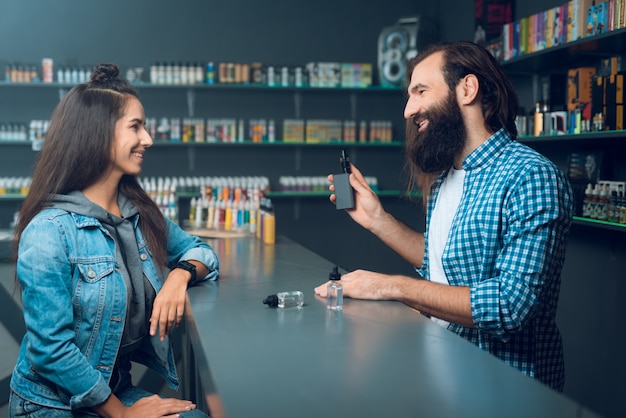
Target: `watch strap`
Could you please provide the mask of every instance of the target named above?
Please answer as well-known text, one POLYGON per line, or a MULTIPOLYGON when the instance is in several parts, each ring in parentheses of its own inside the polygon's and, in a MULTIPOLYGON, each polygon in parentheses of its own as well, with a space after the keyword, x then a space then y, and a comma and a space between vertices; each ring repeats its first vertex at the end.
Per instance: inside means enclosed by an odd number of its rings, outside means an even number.
POLYGON ((189 262, 185 260, 181 260, 176 264, 174 268, 179 268, 187 271, 190 272, 191 276, 191 282, 195 281, 196 279, 196 266, 189 262))

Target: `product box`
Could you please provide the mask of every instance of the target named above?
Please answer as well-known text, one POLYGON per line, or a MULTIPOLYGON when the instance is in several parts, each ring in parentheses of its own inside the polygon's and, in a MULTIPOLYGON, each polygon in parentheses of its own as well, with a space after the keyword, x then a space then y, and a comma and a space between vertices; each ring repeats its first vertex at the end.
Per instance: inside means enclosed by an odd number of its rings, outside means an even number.
POLYGON ((606 77, 605 84, 605 104, 624 104, 624 73, 618 73, 606 77))
POLYGON ((567 10, 566 29, 566 42, 570 42, 577 39, 577 34, 578 26, 576 23, 576 16, 574 6, 575 1, 571 0, 566 3, 567 10))
POLYGON ((596 115, 604 112, 604 108, 606 105, 605 88, 606 82, 605 84, 606 78, 596 74, 593 77, 592 85, 591 106, 591 111, 592 115, 596 115))
POLYGON ((519 56, 529 53, 528 46, 528 36, 529 18, 525 17, 520 19, 520 23, 519 46, 519 56))
POLYGON ((536 15, 534 14, 527 17, 528 22, 527 27, 526 52, 531 53, 535 51, 534 37, 535 35, 536 25, 535 21, 536 15))
POLYGON ((601 59, 600 64, 598 70, 598 75, 605 76, 609 76, 618 72, 622 71, 621 56, 615 56, 613 57, 605 58, 601 59))
POLYGON ((336 142, 341 140, 342 130, 342 122, 338 120, 314 119, 308 120, 307 119, 305 133, 306 131, 305 142, 308 143, 319 143, 336 142))
POLYGON ((592 78, 596 73, 596 67, 579 67, 579 68, 568 69, 567 92, 567 110, 574 110, 579 107, 582 107, 591 102, 592 86, 592 78))
POLYGON ((604 129, 609 130, 623 130, 624 128, 623 111, 624 105, 622 104, 619 105, 615 104, 607 104, 604 109, 604 129))
POLYGON ((340 87, 341 69, 340 63, 334 62, 318 62, 317 65, 317 75, 318 83, 317 87, 340 87))
POLYGON ((609 29, 609 1, 601 2, 595 5, 597 20, 595 35, 600 35, 598 34, 606 33, 609 29))
POLYGON ((370 87, 372 83, 372 63, 341 63, 341 87, 348 88, 363 88, 370 87))
POLYGON ((571 32, 571 38, 568 38, 568 41, 573 41, 585 37, 587 30, 587 16, 589 7, 594 4, 594 0, 570 0, 571 6, 571 13, 568 13, 568 19, 570 20, 572 29, 571 32))
POLYGON ((537 16, 535 20, 536 24, 535 41, 535 51, 540 51, 545 49, 546 45, 544 33, 545 20, 545 16, 546 12, 542 11, 536 14, 537 16))
POLYGON ((585 36, 593 36, 604 33, 608 31, 608 2, 600 2, 600 3, 589 6, 587 10, 587 22, 585 36))
POLYGON ((300 119, 283 119, 283 142, 294 142, 299 143, 304 142, 304 120, 300 119))
POLYGON ((623 112, 624 104, 624 73, 618 73, 605 78, 605 94, 604 125, 607 130, 623 130, 624 128, 623 112))
POLYGON ((548 48, 552 47, 554 43, 554 34, 555 26, 554 7, 545 11, 544 12, 544 31, 545 47, 548 48))
POLYGON ((567 4, 563 4, 560 6, 555 7, 554 40, 552 45, 559 45, 565 43, 567 39, 567 10, 568 12, 567 4))

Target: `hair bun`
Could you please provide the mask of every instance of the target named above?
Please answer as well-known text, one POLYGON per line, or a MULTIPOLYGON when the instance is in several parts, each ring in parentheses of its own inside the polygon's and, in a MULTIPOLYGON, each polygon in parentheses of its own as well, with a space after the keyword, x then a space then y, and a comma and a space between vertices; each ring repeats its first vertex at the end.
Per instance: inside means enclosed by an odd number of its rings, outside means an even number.
POLYGON ((95 83, 104 83, 116 80, 119 74, 119 68, 115 64, 107 63, 96 65, 91 78, 90 82, 95 83))

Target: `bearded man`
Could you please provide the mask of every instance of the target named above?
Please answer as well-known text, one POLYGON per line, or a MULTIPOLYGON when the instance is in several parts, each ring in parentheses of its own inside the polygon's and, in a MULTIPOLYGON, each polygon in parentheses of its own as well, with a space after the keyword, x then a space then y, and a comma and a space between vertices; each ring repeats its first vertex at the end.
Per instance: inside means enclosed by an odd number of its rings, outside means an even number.
MULTIPOLYGON (((516 140, 517 95, 497 62, 489 52, 474 43, 464 42, 431 44, 410 61, 407 73, 408 97, 404 115, 407 121, 406 164, 410 173, 409 190, 416 184, 424 196, 426 210, 426 231, 422 233, 412 229, 385 211, 375 192, 369 187, 360 171, 353 165, 350 182, 355 191, 355 208, 346 212, 359 224, 371 232, 416 268, 424 279, 359 270, 342 275, 344 296, 359 299, 398 300, 412 307, 524 373, 559 391, 564 387, 564 371, 562 340, 555 321, 562 269, 573 211, 573 194, 566 177, 551 161, 516 140)), ((315 288, 316 295, 326 297, 326 284, 315 288)))

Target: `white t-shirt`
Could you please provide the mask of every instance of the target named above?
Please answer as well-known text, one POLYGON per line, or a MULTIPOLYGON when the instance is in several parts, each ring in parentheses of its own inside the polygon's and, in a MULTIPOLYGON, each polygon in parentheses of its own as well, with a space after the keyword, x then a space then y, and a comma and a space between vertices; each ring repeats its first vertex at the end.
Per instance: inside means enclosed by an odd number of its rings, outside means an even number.
MULTIPOLYGON (((465 175, 465 170, 457 170, 452 167, 441 185, 432 215, 430 220, 428 236, 428 256, 430 280, 437 283, 449 284, 442 265, 442 257, 452 223, 461 200, 465 175)), ((432 320, 444 327, 448 326, 449 322, 431 316, 432 320)))

